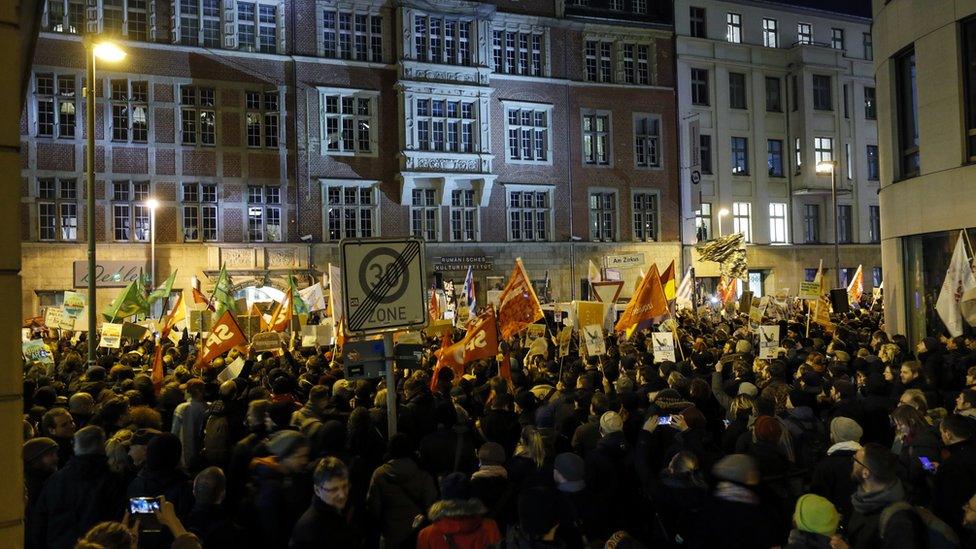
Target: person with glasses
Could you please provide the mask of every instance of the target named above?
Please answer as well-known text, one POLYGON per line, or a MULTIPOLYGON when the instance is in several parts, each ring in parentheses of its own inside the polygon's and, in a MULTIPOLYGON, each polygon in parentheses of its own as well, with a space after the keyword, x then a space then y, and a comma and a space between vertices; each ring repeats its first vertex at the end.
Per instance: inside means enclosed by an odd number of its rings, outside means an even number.
MULTIPOLYGON (((896 459, 888 449, 874 443, 868 443, 854 454, 851 476, 858 487, 851 498, 853 510, 846 529, 847 542, 852 549, 862 549, 882 547, 882 541, 880 523, 882 512, 890 505, 905 501, 905 492, 900 481, 896 475, 896 459)), ((909 543, 900 547, 924 547, 927 545, 911 545, 910 539, 924 541, 926 532, 914 513, 900 512, 892 514, 885 526, 885 537, 891 540, 902 540, 909 543)))

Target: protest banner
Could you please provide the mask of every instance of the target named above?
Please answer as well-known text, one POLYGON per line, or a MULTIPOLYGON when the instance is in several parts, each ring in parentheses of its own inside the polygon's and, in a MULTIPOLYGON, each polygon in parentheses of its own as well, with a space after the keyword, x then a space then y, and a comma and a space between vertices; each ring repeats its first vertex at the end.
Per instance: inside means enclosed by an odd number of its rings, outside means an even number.
POLYGON ((676 362, 676 354, 674 344, 674 337, 672 332, 656 332, 651 334, 652 339, 654 362, 672 361, 676 362))
POLYGON ((333 327, 331 322, 327 322, 319 325, 307 325, 302 328, 302 332, 301 347, 312 347, 329 345, 333 345, 333 327))
POLYGON ((282 342, 281 334, 278 332, 266 332, 257 334, 254 336, 251 342, 251 347, 253 351, 260 352, 271 351, 280 349, 282 342))
POLYGON ((54 365, 54 360, 50 350, 41 338, 22 342, 22 352, 25 359, 29 361, 34 361, 54 365))
POLYGON ((122 324, 114 323, 103 323, 101 326, 101 339, 99 345, 100 347, 113 348, 120 348, 122 329, 122 324))
POLYGON ((217 379, 221 383, 235 379, 240 375, 245 363, 244 358, 239 356, 218 374, 217 379))
POLYGON ((759 358, 768 360, 777 358, 780 339, 779 337, 780 325, 764 325, 759 327, 759 358))

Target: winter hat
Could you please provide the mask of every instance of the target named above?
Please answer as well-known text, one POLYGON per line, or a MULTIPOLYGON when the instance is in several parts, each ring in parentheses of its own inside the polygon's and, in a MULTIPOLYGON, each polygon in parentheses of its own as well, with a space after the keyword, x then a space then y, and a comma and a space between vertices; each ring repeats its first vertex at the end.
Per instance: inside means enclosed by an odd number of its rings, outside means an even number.
POLYGON ((782 428, 778 420, 770 416, 759 416, 755 421, 753 427, 757 440, 774 443, 778 442, 782 434, 782 428))
POLYGON ((482 466, 493 465, 502 465, 505 461, 505 450, 501 445, 495 442, 487 442, 482 445, 478 451, 478 459, 482 466))
POLYGON ((796 525, 799 530, 829 537, 835 533, 838 527, 839 515, 833 504, 824 497, 813 494, 804 494, 797 501, 793 518, 796 525))
POLYGON ((555 422, 555 410, 553 405, 549 404, 538 407, 535 413, 535 425, 539 428, 554 428, 555 422))
POLYGON ((37 437, 23 442, 22 457, 24 464, 29 464, 50 452, 57 452, 59 445, 53 439, 46 437, 37 437))
POLYGON ((276 433, 269 439, 267 445, 272 454, 279 459, 285 458, 292 454, 299 446, 306 443, 306 439, 300 432, 288 430, 284 430, 276 433))
POLYGON ((754 397, 758 395, 758 389, 753 383, 749 382, 744 382, 739 385, 737 393, 738 395, 745 394, 754 397))
POLYGON ((830 423, 829 429, 830 433, 830 438, 834 443, 847 442, 859 442, 863 434, 863 428, 854 420, 846 417, 838 416, 833 419, 830 423))
POLYGON ((623 419, 617 412, 609 411, 603 414, 600 419, 600 429, 601 433, 606 434, 622 431, 623 427, 623 419))
POLYGON ((737 342, 735 350, 736 353, 752 353, 752 345, 750 341, 743 339, 737 342))
POLYGON ((571 482, 584 480, 585 476, 585 462, 579 455, 569 452, 565 452, 557 455, 554 461, 554 469, 560 473, 566 481, 571 482))
POLYGON ((467 500, 470 496, 470 485, 467 477, 464 473, 456 472, 447 475, 440 480, 441 499, 446 500, 467 500))
POLYGON ((532 539, 539 539, 551 531, 558 521, 556 500, 555 495, 551 489, 544 487, 533 487, 522 492, 519 497, 518 502, 519 525, 524 533, 532 539))
POLYGON ((749 486, 753 486, 759 483, 760 475, 757 464, 751 456, 744 454, 732 454, 724 457, 717 462, 712 469, 712 474, 718 479, 749 486))
POLYGON ((145 468, 150 471, 163 471, 175 469, 179 464, 182 454, 182 444, 178 437, 170 433, 160 433, 147 443, 147 448, 145 468))
POLYGON ((702 412, 695 406, 691 406, 684 409, 680 414, 684 419, 689 428, 704 428, 706 425, 706 419, 702 412))

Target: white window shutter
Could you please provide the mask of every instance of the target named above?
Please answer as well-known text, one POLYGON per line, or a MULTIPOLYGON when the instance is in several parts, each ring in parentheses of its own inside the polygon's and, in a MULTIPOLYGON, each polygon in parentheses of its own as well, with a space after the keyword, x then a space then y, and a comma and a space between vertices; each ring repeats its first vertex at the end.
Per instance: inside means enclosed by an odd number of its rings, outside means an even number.
POLYGON ((236 0, 224 0, 223 21, 224 47, 228 49, 238 49, 237 23, 237 17, 236 0))

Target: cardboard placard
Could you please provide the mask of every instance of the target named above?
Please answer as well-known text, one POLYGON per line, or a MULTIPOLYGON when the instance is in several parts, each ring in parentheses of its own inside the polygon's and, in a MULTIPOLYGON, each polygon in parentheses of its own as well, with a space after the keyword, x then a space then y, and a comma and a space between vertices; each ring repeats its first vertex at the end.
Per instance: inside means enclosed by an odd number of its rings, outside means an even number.
POLYGON ((333 345, 333 327, 331 322, 323 324, 304 326, 302 330, 301 347, 311 347, 333 345))
POLYGON ((499 306, 500 302, 500 298, 502 291, 500 290, 487 290, 487 300, 489 304, 494 306, 497 310, 499 306))
POLYGON ((63 310, 66 315, 72 318, 78 318, 86 305, 86 296, 87 295, 72 291, 65 291, 62 307, 63 310))
POLYGON ((651 334, 652 336, 653 354, 655 363, 659 362, 668 361, 677 362, 674 343, 674 335, 670 332, 656 332, 651 334))
POLYGON ((606 354, 606 346, 601 323, 595 325, 588 325, 582 326, 581 332, 581 338, 585 342, 586 352, 586 356, 601 356, 606 354))
POLYGON ((759 359, 774 359, 778 357, 778 351, 780 338, 779 337, 780 325, 764 325, 759 327, 759 359))
POLYGON ((761 300, 757 298, 753 297, 752 299, 751 306, 749 312, 749 318, 751 323, 758 324, 762 319, 764 307, 761 300))
POLYGON ((558 355, 560 358, 568 356, 572 333, 572 328, 569 326, 564 326, 557 336, 558 350, 558 355))
POLYGON ((88 332, 88 308, 87 306, 82 309, 82 311, 74 320, 72 331, 76 332, 88 332))
POLYGON ((256 333, 251 342, 251 346, 252 350, 259 352, 279 350, 282 344, 282 339, 281 334, 274 332, 256 333))
POLYGON ((45 311, 44 323, 47 328, 60 328, 61 321, 63 310, 57 307, 47 307, 45 311))
POLYGON ((193 333, 205 332, 209 332, 213 322, 213 311, 207 310, 191 310, 189 316, 189 331, 193 333))
POLYGON ((799 287, 798 298, 804 300, 816 300, 819 298, 821 286, 819 282, 801 282, 799 287))
POLYGON ((418 331, 410 330, 412 331, 399 332, 394 335, 394 341, 398 344, 415 344, 419 345, 423 344, 423 335, 418 331))
POLYGON ((237 378, 240 374, 245 363, 244 358, 239 356, 218 374, 217 379, 222 383, 237 378))
POLYGON ((50 350, 41 338, 22 342, 22 352, 25 359, 29 361, 35 361, 53 365, 54 361, 50 350))
POLYGON ((532 324, 527 327, 526 338, 527 343, 534 342, 537 338, 541 337, 545 337, 546 326, 543 324, 532 324))
POLYGON ((101 327, 101 339, 99 345, 100 347, 113 348, 120 348, 122 329, 123 324, 109 323, 103 323, 101 327))
POLYGON ((137 342, 140 341, 149 335, 150 329, 142 325, 130 322, 125 322, 122 324, 121 335, 122 338, 132 340, 137 342))

